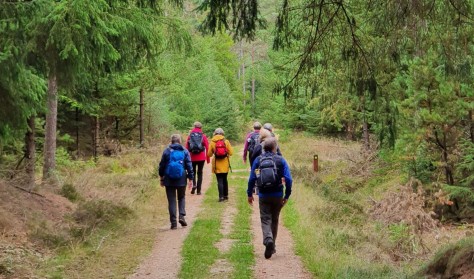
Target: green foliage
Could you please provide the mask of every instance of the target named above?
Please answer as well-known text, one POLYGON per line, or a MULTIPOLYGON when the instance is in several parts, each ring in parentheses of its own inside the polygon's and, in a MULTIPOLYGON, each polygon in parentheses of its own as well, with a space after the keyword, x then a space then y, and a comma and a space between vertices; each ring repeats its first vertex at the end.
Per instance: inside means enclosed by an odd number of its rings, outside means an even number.
POLYGON ((463 141, 460 148, 462 153, 458 167, 458 177, 461 177, 460 184, 466 187, 474 188, 474 143, 470 141, 463 141))
POLYGON ((83 238, 92 232, 93 230, 112 223, 129 218, 133 215, 133 211, 129 207, 122 204, 116 204, 112 202, 104 200, 91 200, 80 203, 77 209, 73 214, 72 217, 78 226, 72 232, 74 236, 83 238))
POLYGON ((60 194, 64 197, 71 201, 71 202, 75 202, 81 199, 82 198, 74 186, 75 185, 69 184, 71 183, 66 183, 61 187, 60 194))

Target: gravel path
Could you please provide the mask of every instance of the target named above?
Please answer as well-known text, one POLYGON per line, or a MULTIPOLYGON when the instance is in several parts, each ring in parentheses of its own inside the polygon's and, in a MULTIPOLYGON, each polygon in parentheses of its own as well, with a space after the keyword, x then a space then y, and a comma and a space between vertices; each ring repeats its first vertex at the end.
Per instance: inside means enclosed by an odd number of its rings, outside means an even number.
MULTIPOLYGON (((181 264, 181 248, 184 241, 187 236, 200 208, 203 199, 206 192, 210 185, 211 179, 211 164, 206 164, 204 168, 202 188, 203 195, 191 195, 188 189, 186 193, 186 219, 188 226, 183 228, 178 224, 178 230, 170 230, 170 223, 161 224, 151 253, 142 263, 137 269, 134 274, 129 277, 131 279, 143 279, 147 278, 160 279, 169 279, 178 278, 178 274, 181 264)), ((165 195, 164 189, 160 189, 163 193, 165 195)), ((167 211, 162 214, 168 214, 167 211)))
MULTIPOLYGON (((265 247, 263 244, 263 239, 260 220, 260 216, 258 204, 258 196, 254 196, 254 202, 252 216, 252 227, 254 250, 256 261, 256 265, 254 269, 254 278, 259 279, 271 278, 274 279, 291 279, 295 278, 302 279, 306 279, 313 278, 311 274, 305 270, 299 256, 295 255, 294 250, 294 243, 289 230, 282 226, 282 218, 280 218, 278 233, 278 237, 276 241, 276 249, 277 253, 272 255, 271 259, 264 259, 264 253, 265 247)), ((286 209, 283 207, 282 212, 286 209)))

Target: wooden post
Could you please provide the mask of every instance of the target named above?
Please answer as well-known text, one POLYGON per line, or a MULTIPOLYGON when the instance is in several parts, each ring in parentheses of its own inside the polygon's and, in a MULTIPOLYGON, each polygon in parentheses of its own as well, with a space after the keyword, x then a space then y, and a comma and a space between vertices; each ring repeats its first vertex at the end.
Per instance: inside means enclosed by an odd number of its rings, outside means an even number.
POLYGON ((319 168, 318 155, 314 155, 313 160, 313 166, 314 172, 318 172, 319 168))
POLYGON ((144 90, 142 86, 140 89, 140 117, 139 121, 140 133, 140 148, 143 148, 144 144, 144 90))

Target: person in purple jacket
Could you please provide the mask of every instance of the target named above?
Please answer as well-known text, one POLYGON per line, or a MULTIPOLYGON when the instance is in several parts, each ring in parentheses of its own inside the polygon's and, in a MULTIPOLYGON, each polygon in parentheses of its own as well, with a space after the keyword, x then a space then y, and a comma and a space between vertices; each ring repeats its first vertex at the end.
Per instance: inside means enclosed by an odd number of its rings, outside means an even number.
POLYGON ((209 148, 209 142, 207 137, 202 131, 202 126, 201 122, 196 121, 193 126, 195 127, 191 130, 186 142, 186 149, 190 152, 193 170, 195 175, 193 181, 193 187, 190 194, 195 194, 197 191, 197 195, 201 195, 201 189, 203 177, 203 170, 205 160, 209 164, 211 159, 207 155, 207 151, 209 148))
POLYGON ((171 228, 172 230, 177 229, 177 208, 176 201, 178 201, 178 210, 179 214, 178 221, 183 227, 187 226, 187 222, 185 220, 186 213, 185 208, 185 202, 186 184, 191 188, 194 175, 189 152, 181 144, 181 136, 177 134, 171 135, 171 143, 163 152, 159 165, 158 171, 160 178, 160 186, 165 187, 168 203, 168 207, 170 218, 171 228), (188 178, 188 184, 186 181, 188 178))
POLYGON ((254 122, 253 126, 254 130, 254 131, 247 134, 244 145, 243 156, 243 163, 246 164, 247 160, 247 153, 249 158, 251 168, 252 164, 251 156, 255 147, 260 144, 259 139, 259 133, 262 126, 260 122, 254 122))
POLYGON ((264 254, 266 259, 271 258, 272 254, 276 253, 275 245, 278 231, 279 216, 282 208, 287 202, 292 192, 292 179, 289 167, 285 159, 276 153, 277 145, 277 140, 273 137, 269 137, 263 141, 263 148, 265 152, 261 155, 257 157, 253 163, 248 183, 247 195, 249 204, 253 205, 254 198, 252 194, 256 184, 259 189, 259 204, 261 224, 263 236, 263 244, 266 248, 264 254))

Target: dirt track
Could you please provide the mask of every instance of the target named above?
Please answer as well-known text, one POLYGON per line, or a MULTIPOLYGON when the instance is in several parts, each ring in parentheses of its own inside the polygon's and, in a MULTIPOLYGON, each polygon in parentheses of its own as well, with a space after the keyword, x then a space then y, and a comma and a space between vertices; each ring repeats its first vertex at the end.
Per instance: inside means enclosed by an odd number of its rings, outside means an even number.
MULTIPOLYGON (((152 252, 129 278, 132 279, 143 278, 164 279, 177 278, 182 260, 181 255, 181 251, 182 245, 192 226, 197 214, 200 210, 202 201, 207 190, 210 186, 212 175, 210 165, 206 165, 204 169, 204 177, 201 191, 205 194, 200 196, 192 195, 188 191, 186 195, 186 207, 188 227, 182 229, 178 224, 178 230, 169 230, 169 223, 161 224, 157 235, 152 252)), ((293 241, 288 230, 280 225, 276 249, 277 253, 269 260, 265 260, 263 256, 264 250, 262 243, 262 237, 259 217, 258 204, 258 198, 257 196, 253 207, 252 220, 253 241, 256 263, 254 275, 255 278, 312 278, 310 274, 304 269, 299 257, 294 254, 293 241)), ((222 277, 226 270, 211 272, 212 277, 222 277)), ((228 203, 227 206, 235 206, 235 203, 228 203)), ((223 229, 233 226, 228 224, 223 229)))

